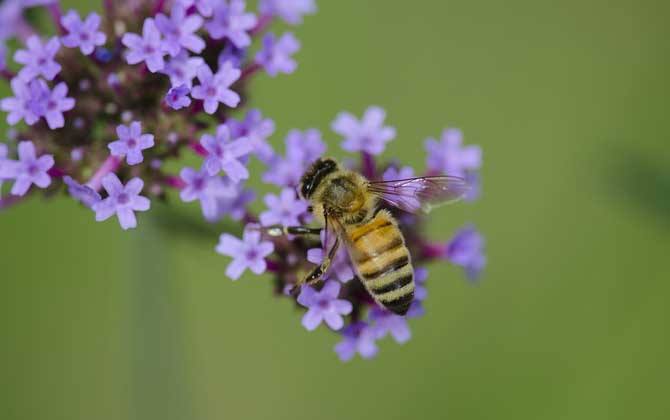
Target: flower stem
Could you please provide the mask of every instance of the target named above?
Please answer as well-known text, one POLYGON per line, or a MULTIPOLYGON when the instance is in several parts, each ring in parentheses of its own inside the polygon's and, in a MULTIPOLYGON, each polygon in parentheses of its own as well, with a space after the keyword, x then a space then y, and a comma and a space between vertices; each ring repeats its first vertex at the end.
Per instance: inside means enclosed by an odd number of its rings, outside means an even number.
POLYGON ((65 34, 66 32, 65 28, 62 26, 61 21, 62 14, 59 2, 53 2, 47 6, 50 13, 53 21, 56 28, 60 34, 65 34))
POLYGON ((162 12, 165 4, 165 0, 157 0, 152 11, 152 16, 162 12))
POLYGON ((6 69, 4 69, 0 71, 0 77, 1 77, 9 81, 15 77, 16 75, 16 74, 6 69))
POLYGON ((208 156, 208 154, 206 150, 201 144, 195 141, 191 141, 188 146, 198 155, 202 157, 204 157, 208 156))
POLYGON ((27 194, 23 196, 10 195, 4 198, 0 198, 0 211, 8 208, 20 202, 25 199, 28 195, 27 194))
POLYGON ((427 242, 421 245, 420 254, 420 258, 430 260, 444 258, 446 253, 446 245, 442 243, 429 243, 427 242))
POLYGON ((376 166, 374 156, 366 152, 362 152, 361 156, 362 164, 362 172, 364 176, 370 180, 374 180, 376 177, 376 166))
POLYGON ((253 62, 253 63, 244 68, 238 81, 238 82, 242 82, 244 81, 259 71, 262 67, 259 63, 255 62, 253 62))
POLYGON ((102 178, 108 174, 115 171, 119 166, 121 162, 119 158, 115 156, 109 156, 95 173, 86 185, 96 191, 100 190, 102 186, 102 178))
POLYGON ((176 189, 180 190, 184 188, 186 184, 180 177, 176 176, 167 176, 164 180, 165 184, 170 187, 176 189))
POLYGON ((269 14, 265 14, 260 16, 255 27, 251 29, 250 33, 253 37, 265 31, 270 24, 272 23, 273 19, 273 15, 269 14))

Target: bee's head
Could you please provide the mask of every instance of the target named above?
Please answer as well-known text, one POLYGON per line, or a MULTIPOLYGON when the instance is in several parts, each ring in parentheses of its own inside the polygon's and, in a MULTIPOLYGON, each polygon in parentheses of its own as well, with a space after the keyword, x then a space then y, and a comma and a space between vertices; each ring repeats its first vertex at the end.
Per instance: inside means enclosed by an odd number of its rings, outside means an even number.
POLYGON ((310 199, 310 198, 321 182, 327 175, 337 170, 338 168, 338 164, 334 159, 328 158, 318 158, 304 174, 301 179, 299 192, 302 198, 306 199, 310 199))

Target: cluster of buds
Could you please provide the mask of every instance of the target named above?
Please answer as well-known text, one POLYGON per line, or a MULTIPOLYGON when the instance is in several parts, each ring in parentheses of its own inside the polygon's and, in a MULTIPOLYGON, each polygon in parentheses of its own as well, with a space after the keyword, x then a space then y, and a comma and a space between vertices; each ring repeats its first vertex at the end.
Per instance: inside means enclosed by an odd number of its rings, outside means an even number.
MULTIPOLYGON (((323 324, 342 335, 342 341, 334 348, 341 359, 350 360, 357 352, 366 359, 377 354, 376 341, 390 334, 400 344, 411 338, 406 319, 423 316, 429 261, 445 260, 464 268, 468 279, 476 280, 485 263, 482 237, 470 224, 458 231, 450 241, 435 243, 422 236, 423 217, 395 211, 415 265, 416 297, 405 318, 379 308, 357 278, 345 250, 338 253, 319 287, 303 286, 298 295, 289 292, 299 280, 324 258, 322 243, 308 238, 267 236, 259 226, 301 226, 311 221, 308 205, 296 192, 302 174, 327 150, 319 129, 292 130, 286 135, 283 155, 273 148, 274 122, 254 109, 244 110, 253 77, 266 72, 270 77, 294 73, 300 43, 290 31, 278 36, 268 30, 276 23, 301 24, 304 16, 316 12, 315 0, 261 0, 257 12, 248 10, 244 0, 137 0, 103 1, 104 13, 81 16, 76 10, 62 11, 57 0, 5 0, 0 6, 0 75, 10 84, 12 94, 0 101, 11 128, 6 142, 0 144, 0 209, 17 204, 24 196, 68 194, 99 222, 116 216, 122 229, 137 228, 137 213, 149 211, 153 200, 198 202, 208 223, 230 218, 244 229, 242 238, 223 232, 215 250, 232 259, 224 273, 235 281, 247 270, 256 274, 271 273, 276 295, 291 299, 305 311, 301 324, 309 331, 323 324), (256 215, 249 207, 259 195, 244 184, 253 176, 248 165, 253 158, 265 165, 262 181, 279 189, 262 197, 268 209, 256 215), (50 17, 55 36, 40 34, 29 18, 50 17), (172 169, 188 153, 200 158, 201 166, 172 169), (6 41, 14 37, 19 41, 11 62, 6 62, 6 41), (256 55, 248 52, 255 41, 258 46, 256 55)), ((373 105, 359 118, 345 111, 334 119, 331 130, 342 138, 341 149, 358 157, 345 163, 371 180, 401 179, 421 175, 445 174, 464 177, 472 187, 465 200, 474 201, 479 197, 480 147, 463 145, 461 133, 455 129, 445 130, 441 139, 426 139, 427 167, 420 175, 412 168, 379 159, 387 144, 397 136, 394 128, 385 125, 386 111, 373 105)))

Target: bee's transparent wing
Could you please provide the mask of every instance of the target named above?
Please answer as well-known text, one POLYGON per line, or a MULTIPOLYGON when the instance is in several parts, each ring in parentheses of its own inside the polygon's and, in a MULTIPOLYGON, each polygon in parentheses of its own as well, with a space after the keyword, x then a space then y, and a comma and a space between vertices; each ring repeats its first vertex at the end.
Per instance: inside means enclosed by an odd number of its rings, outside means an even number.
POLYGON ((467 193, 469 186, 463 178, 451 176, 428 176, 400 180, 384 181, 373 181, 368 183, 368 191, 378 196, 389 204, 402 210, 412 213, 428 213, 435 207, 457 201, 467 193))

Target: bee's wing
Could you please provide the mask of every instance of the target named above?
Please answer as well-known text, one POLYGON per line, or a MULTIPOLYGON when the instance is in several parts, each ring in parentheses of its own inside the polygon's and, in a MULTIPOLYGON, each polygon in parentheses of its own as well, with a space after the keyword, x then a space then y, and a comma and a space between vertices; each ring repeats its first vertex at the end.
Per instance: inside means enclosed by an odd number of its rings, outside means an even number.
POLYGON ((470 188, 463 178, 451 176, 427 176, 421 177, 388 181, 370 181, 367 186, 369 192, 376 195, 391 205, 405 211, 412 213, 427 213, 438 206, 456 201, 462 198, 470 188))

